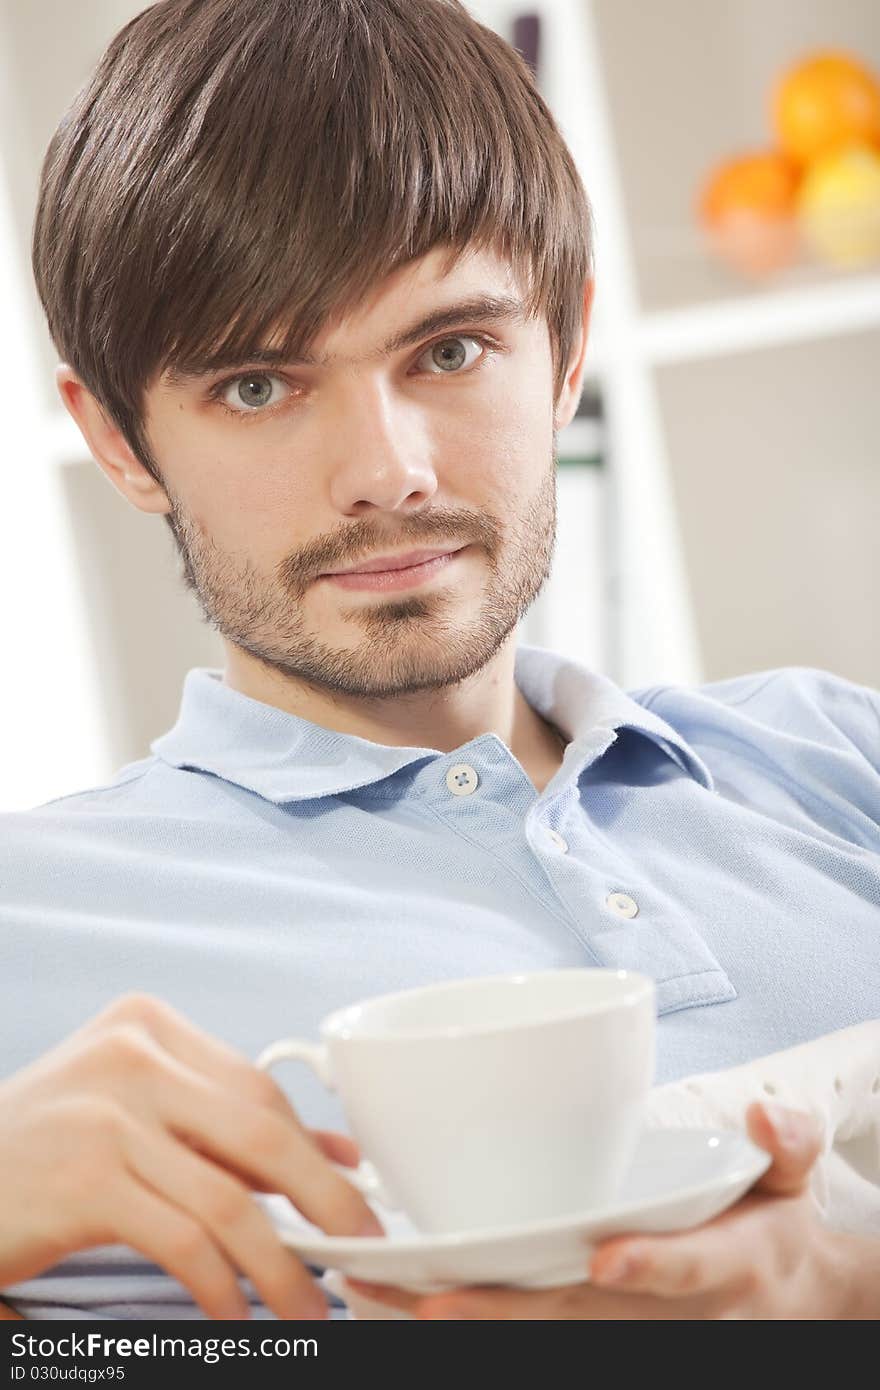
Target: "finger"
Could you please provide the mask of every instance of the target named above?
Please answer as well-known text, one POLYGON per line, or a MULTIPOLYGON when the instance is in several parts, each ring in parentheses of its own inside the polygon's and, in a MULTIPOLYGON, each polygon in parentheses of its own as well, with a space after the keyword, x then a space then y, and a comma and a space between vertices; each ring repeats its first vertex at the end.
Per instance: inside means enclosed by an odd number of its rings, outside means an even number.
POLYGON ((385 1234, 364 1196, 338 1174, 284 1097, 268 1075, 258 1071, 231 1050, 200 1033, 179 1014, 151 996, 132 995, 118 1000, 90 1025, 91 1032, 112 1037, 126 1108, 148 1093, 158 1116, 197 1149, 217 1160, 251 1186, 288 1196, 308 1218, 330 1234, 385 1234))
POLYGON ((193 1141, 201 1151, 263 1190, 286 1195, 309 1220, 332 1235, 383 1235, 384 1231, 364 1196, 339 1174, 293 1113, 288 1117, 244 1099, 230 1107, 229 1098, 208 1080, 180 1065, 173 1057, 159 1052, 153 1060, 154 1100, 164 1124, 181 1137, 193 1141))
POLYGON ((176 1206, 141 1184, 129 1173, 123 1173, 114 1188, 104 1194, 106 1199, 107 1239, 128 1244, 167 1272, 186 1288, 209 1319, 244 1319, 250 1316, 249 1304, 239 1286, 235 1271, 205 1230, 176 1206))
POLYGON ((233 1094, 272 1106, 285 1113, 294 1113, 284 1092, 267 1072, 260 1071, 242 1054, 218 1039, 196 1027, 184 1015, 162 1000, 148 994, 132 993, 119 997, 85 1026, 84 1033, 104 1033, 120 1027, 133 1027, 141 1029, 184 1066, 198 1072, 233 1094))
POLYGON ((244 1186, 210 1162, 195 1155, 164 1135, 158 1136, 143 1127, 132 1125, 126 1136, 126 1159, 131 1172, 160 1196, 175 1205, 210 1238, 213 1246, 224 1253, 229 1264, 249 1277, 264 1303, 281 1319, 326 1317, 326 1301, 300 1260, 282 1245, 267 1217, 244 1186))
POLYGON ((360 1149, 348 1136, 331 1131, 305 1129, 285 1093, 270 1074, 259 1070, 244 1056, 217 1039, 195 1027, 187 1018, 165 1002, 149 995, 131 994, 118 1000, 91 1024, 102 1029, 124 1025, 140 1027, 165 1051, 185 1067, 197 1072, 230 1092, 274 1109, 294 1122, 328 1159, 346 1166, 357 1166, 360 1160, 360 1149))
MULTIPOLYGON (((347 1136, 338 1132, 306 1129, 305 1134, 331 1162, 354 1168, 360 1164, 360 1150, 356 1143, 347 1136)), ((252 1190, 263 1191, 272 1190, 237 1168, 230 1165, 229 1170, 252 1190)))
POLYGON ((729 1240, 714 1241, 703 1233, 700 1241, 654 1241, 650 1244, 632 1243, 600 1258, 595 1256, 590 1268, 590 1278, 597 1286, 611 1289, 623 1294, 648 1294, 666 1299, 693 1298, 723 1287, 732 1279, 737 1267, 736 1258, 731 1256, 729 1240))
POLYGON ((666 1299, 705 1299, 748 1283, 756 1263, 765 1258, 764 1252, 773 1236, 767 1224, 774 1221, 766 1198, 749 1194, 713 1221, 685 1232, 650 1237, 638 1236, 616 1237, 603 1243, 594 1253, 590 1266, 590 1277, 596 1286, 627 1294, 648 1294, 666 1299))
POLYGON ((359 1147, 349 1136, 333 1131, 327 1131, 309 1128, 306 1132, 329 1160, 347 1166, 355 1167, 359 1165, 361 1156, 359 1147))
POLYGON ((527 1318, 540 1319, 556 1319, 564 1316, 560 1294, 566 1291, 557 1289, 520 1291, 508 1287, 498 1288, 462 1287, 438 1294, 426 1295, 390 1286, 372 1284, 346 1277, 347 1284, 366 1296, 411 1314, 420 1319, 441 1320, 463 1319, 488 1320, 527 1318))
POLYGON ((347 1277, 346 1282, 354 1291, 408 1313, 420 1320, 689 1320, 716 1316, 713 1303, 702 1300, 670 1300, 629 1295, 616 1296, 585 1283, 541 1290, 480 1287, 464 1287, 430 1295, 418 1294, 390 1286, 373 1284, 347 1277))
POLYGON ((418 1307, 425 1299, 425 1294, 412 1292, 395 1286, 371 1283, 346 1275, 345 1284, 356 1292, 362 1293, 365 1297, 374 1299, 414 1315, 418 1307))
POLYGON ((808 1187, 811 1170, 822 1151, 823 1137, 819 1123, 808 1113, 763 1101, 751 1103, 746 1113, 746 1122, 749 1138, 773 1155, 773 1163, 755 1185, 756 1189, 777 1195, 796 1195, 808 1187))
POLYGON ((674 1298, 699 1298, 748 1285, 757 1265, 772 1259, 773 1231, 783 1228, 791 1215, 789 1204, 768 1202, 768 1197, 800 1197, 808 1183, 810 1171, 822 1147, 821 1129, 809 1114, 757 1101, 745 1112, 750 1137, 773 1156, 773 1164, 745 1197, 707 1224, 688 1232, 647 1238, 621 1236, 605 1242, 596 1250, 591 1263, 591 1278, 599 1285, 627 1292, 674 1298))

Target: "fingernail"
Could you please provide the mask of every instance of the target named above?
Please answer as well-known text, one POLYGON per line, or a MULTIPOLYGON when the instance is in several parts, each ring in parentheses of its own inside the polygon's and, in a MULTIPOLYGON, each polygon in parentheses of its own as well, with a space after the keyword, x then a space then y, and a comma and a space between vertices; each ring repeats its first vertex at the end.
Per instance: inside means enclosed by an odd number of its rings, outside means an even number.
POLYGON ((802 1125, 798 1117, 785 1107, 773 1102, 764 1102, 765 1112, 769 1118, 777 1138, 783 1145, 790 1146, 798 1144, 802 1137, 802 1125))
POLYGON ((364 1219, 363 1223, 358 1229, 357 1234, 361 1236, 377 1236, 381 1237, 386 1234, 376 1215, 371 1212, 364 1219))

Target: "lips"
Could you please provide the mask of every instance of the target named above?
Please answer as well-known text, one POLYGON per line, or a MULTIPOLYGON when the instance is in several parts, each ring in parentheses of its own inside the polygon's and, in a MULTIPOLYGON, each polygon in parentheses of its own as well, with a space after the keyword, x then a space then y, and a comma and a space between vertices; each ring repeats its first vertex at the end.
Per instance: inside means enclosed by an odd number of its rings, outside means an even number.
POLYGON ((329 572, 326 574, 346 574, 388 572, 406 568, 423 563, 438 556, 450 554, 464 547, 459 546, 448 548, 438 548, 418 550, 401 555, 380 557, 363 563, 354 569, 329 572))
MULTIPOLYGON (((363 593, 389 594, 430 584, 441 575, 454 570, 458 561, 469 553, 470 546, 463 546, 455 550, 442 552, 434 557, 415 564, 410 564, 394 570, 385 569, 368 572, 344 572, 322 576, 322 580, 338 589, 363 593)), ((390 557, 386 557, 383 563, 387 564, 390 557)))

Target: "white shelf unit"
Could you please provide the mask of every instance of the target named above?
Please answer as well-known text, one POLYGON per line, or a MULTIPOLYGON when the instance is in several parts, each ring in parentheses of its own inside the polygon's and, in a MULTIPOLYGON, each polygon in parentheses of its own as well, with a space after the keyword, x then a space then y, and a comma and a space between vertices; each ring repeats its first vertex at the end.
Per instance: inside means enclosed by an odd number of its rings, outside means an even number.
POLYGON ((855 333, 880 326, 880 274, 865 273, 843 281, 741 296, 738 300, 727 300, 644 314, 640 322, 635 349, 649 366, 721 356, 732 353, 758 351, 793 343, 855 333))
MULTIPOLYGON (((767 102, 774 79, 804 54, 825 47, 848 48, 880 70, 880 20, 872 0, 740 0, 725 8, 678 0, 649 7, 637 0, 486 0, 470 8, 508 37, 515 17, 528 11, 542 16, 539 84, 574 154, 592 203, 596 222, 597 286, 591 333, 591 365, 605 403, 607 568, 604 578, 606 671, 627 688, 664 681, 698 682, 734 673, 707 634, 717 620, 739 628, 763 608, 774 614, 780 630, 750 644, 731 640, 729 647, 752 669, 761 664, 820 664, 873 685, 880 685, 880 639, 874 614, 878 562, 854 565, 850 623, 869 637, 845 670, 856 643, 806 642, 799 599, 805 608, 817 600, 806 579, 823 557, 815 549, 823 508, 847 506, 856 554, 873 543, 864 517, 880 505, 872 458, 880 428, 880 394, 847 389, 847 375, 856 382, 880 342, 880 267, 839 274, 811 264, 796 264, 763 284, 749 283, 711 260, 693 217, 694 193, 706 170, 724 155, 772 143, 767 102), (788 349, 807 349, 816 363, 833 341, 840 368, 835 396, 804 401, 822 427, 830 410, 839 422, 839 446, 863 471, 826 501, 817 482, 814 511, 802 533, 763 574, 763 592, 741 570, 738 608, 723 580, 707 585, 707 568, 693 562, 700 543, 695 518, 682 530, 688 482, 687 448, 670 453, 670 438, 688 441, 680 418, 685 390, 669 391, 669 367, 693 367, 695 395, 708 365, 738 383, 749 359, 756 389, 771 372, 786 381, 788 349), (773 603, 776 582, 792 589, 790 611, 773 603), (792 564, 802 571, 801 593, 788 579, 792 564), (669 415, 672 395, 678 402, 678 419, 669 415)), ((780 423, 769 406, 755 421, 756 433, 776 434, 780 423)), ((704 497, 706 523, 723 530, 710 493, 704 497)), ((723 419, 718 419, 720 458, 724 455, 723 419)))
MULTIPOLYGON (((873 0, 741 0, 724 8, 683 0, 648 7, 640 0, 469 0, 472 12, 510 38, 514 16, 529 10, 542 14, 541 86, 580 167, 597 219, 597 281, 588 370, 602 393, 602 469, 560 470, 560 507, 568 531, 560 552, 566 557, 522 627, 525 639, 548 641, 592 661, 626 688, 666 681, 696 682, 729 673, 704 634, 722 609, 697 564, 682 461, 689 448, 689 413, 703 408, 676 372, 692 371, 695 393, 714 371, 709 400, 730 372, 748 397, 756 383, 806 350, 814 369, 835 373, 835 392, 827 401, 803 400, 820 424, 830 411, 837 437, 868 447, 880 428, 876 399, 865 384, 865 359, 880 343, 880 271, 849 275, 797 270, 760 289, 737 282, 707 260, 689 220, 689 200, 696 174, 727 149, 766 141, 759 99, 769 76, 813 46, 850 46, 880 65, 880 25, 873 0), (586 558, 580 571, 567 562, 577 552, 586 558)), ((176 582, 165 532, 123 504, 89 460, 82 439, 55 397, 52 351, 30 275, 29 238, 40 163, 49 135, 110 37, 143 7, 143 0, 100 0, 86 8, 55 0, 33 7, 0 0, 0 248, 3 252, 6 380, 16 382, 17 408, 5 452, 9 489, 0 570, 6 600, 7 668, 0 690, 0 810, 29 805, 106 777, 174 719, 183 672, 191 665, 219 663, 219 645, 176 582)), ((854 463, 838 534, 856 534, 875 497, 854 463)), ((814 649, 774 643, 729 643, 739 662, 782 664, 814 649)), ((875 635, 876 561, 866 558, 850 620, 875 635)), ((876 634, 863 665, 840 673, 880 684, 876 634)), ((561 452, 582 452, 580 420, 560 444, 561 452)), ((791 553, 784 563, 802 566, 805 579, 814 557, 791 553)), ((813 662, 835 667, 837 649, 829 645, 813 662)), ((786 424, 769 415, 755 424, 756 433, 786 424)), ((730 599, 723 620, 741 621, 730 599)), ((744 588, 742 606, 756 606, 744 588)), ((779 608, 780 633, 789 620, 779 608)))

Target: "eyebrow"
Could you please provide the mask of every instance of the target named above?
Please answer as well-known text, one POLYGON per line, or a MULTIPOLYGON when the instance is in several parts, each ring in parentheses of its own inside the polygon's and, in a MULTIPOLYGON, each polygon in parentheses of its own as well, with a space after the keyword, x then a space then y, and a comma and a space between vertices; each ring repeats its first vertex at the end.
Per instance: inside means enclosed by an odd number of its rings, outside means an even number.
MULTIPOLYGON (((434 310, 394 335, 379 348, 367 354, 363 360, 369 361, 380 360, 407 347, 432 334, 468 321, 472 323, 498 323, 521 324, 526 320, 526 307, 521 299, 507 295, 481 295, 434 310)), ((331 355, 316 357, 308 352, 292 357, 275 348, 258 347, 253 352, 243 356, 222 353, 169 366, 166 371, 167 382, 174 387, 187 386, 219 371, 252 365, 326 367, 341 359, 331 355)))

